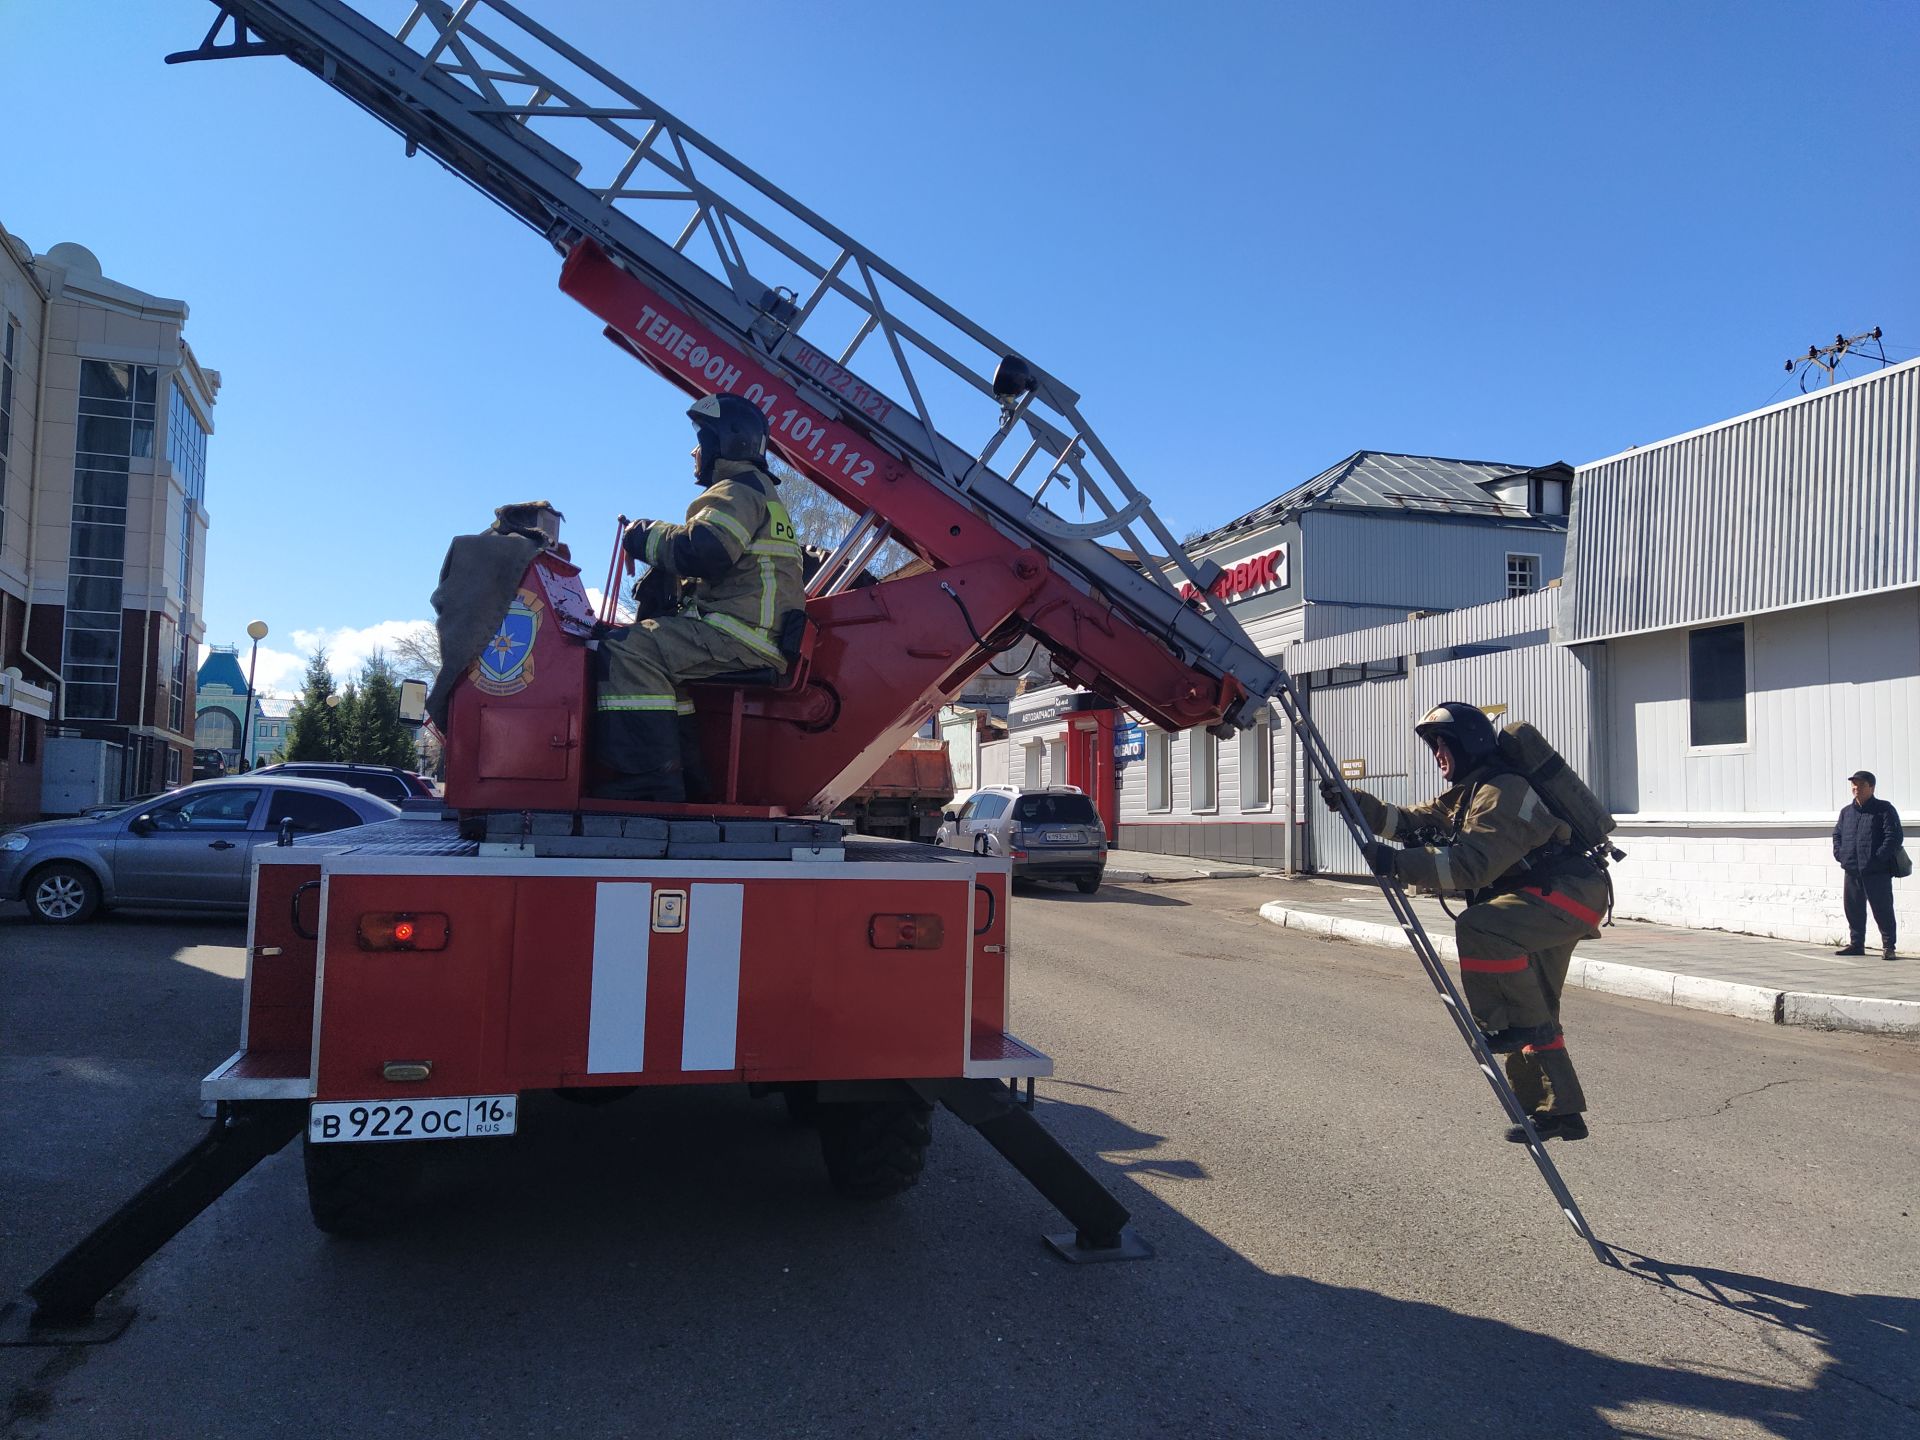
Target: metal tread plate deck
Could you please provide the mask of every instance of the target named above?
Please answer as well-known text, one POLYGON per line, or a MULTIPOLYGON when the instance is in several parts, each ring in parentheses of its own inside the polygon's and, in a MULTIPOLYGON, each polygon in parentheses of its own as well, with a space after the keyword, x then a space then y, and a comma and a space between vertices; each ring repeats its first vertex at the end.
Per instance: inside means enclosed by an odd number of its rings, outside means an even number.
MULTIPOLYGON (((382 855, 457 858, 478 858, 482 842, 461 838, 456 820, 395 819, 325 834, 296 837, 291 846, 274 846, 260 852, 260 860, 281 863, 313 863, 313 851, 362 857, 382 855)), ((969 865, 977 857, 916 842, 875 837, 848 836, 842 847, 846 863, 969 865)))
POLYGON ((1008 1031, 974 1033, 970 1039, 969 1052, 964 1069, 965 1078, 1041 1078, 1053 1076, 1054 1066, 1051 1057, 1022 1041, 1008 1031))

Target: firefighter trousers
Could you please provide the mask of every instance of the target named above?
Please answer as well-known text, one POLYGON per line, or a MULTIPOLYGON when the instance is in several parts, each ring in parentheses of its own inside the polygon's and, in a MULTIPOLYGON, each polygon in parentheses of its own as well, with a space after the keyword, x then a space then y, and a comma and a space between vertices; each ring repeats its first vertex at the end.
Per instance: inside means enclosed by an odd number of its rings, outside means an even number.
MULTIPOLYGON (((1575 881, 1564 890, 1508 892, 1469 907, 1455 920, 1462 986, 1469 1010, 1484 1031, 1559 1024, 1561 997, 1572 955, 1579 940, 1593 933, 1601 915, 1588 904, 1594 881, 1575 881)), ((1585 1111, 1586 1101, 1561 1033, 1549 1042, 1529 1046, 1506 1057, 1506 1073, 1523 1107, 1536 1114, 1570 1114, 1585 1111)))
POLYGON ((691 716, 694 708, 680 684, 723 673, 769 667, 784 671, 785 661, 775 653, 772 657, 693 615, 679 615, 646 620, 608 634, 601 642, 601 677, 597 686, 596 709, 603 712, 661 712, 691 716))

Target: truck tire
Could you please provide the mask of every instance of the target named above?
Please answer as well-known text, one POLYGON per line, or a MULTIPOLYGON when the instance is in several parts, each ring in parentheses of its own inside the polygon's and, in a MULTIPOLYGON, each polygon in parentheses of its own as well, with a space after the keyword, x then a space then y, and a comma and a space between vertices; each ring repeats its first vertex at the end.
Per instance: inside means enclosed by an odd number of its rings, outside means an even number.
POLYGON ((365 1238, 387 1230, 402 1216, 416 1189, 418 1160, 410 1143, 345 1144, 333 1143, 314 1144, 310 1138, 303 1141, 303 1156, 310 1212, 316 1227, 326 1234, 347 1238, 365 1238))
POLYGON ((881 1101, 820 1103, 815 1111, 822 1152, 831 1183, 841 1195, 854 1199, 878 1199, 901 1193, 916 1184, 924 1168, 926 1151, 932 1139, 930 1106, 916 1100, 885 1100, 881 1101))
POLYGON ((100 883, 85 866, 72 862, 55 862, 43 866, 32 874, 23 888, 23 896, 34 919, 43 924, 70 925, 83 923, 92 918, 100 906, 101 892, 100 883))

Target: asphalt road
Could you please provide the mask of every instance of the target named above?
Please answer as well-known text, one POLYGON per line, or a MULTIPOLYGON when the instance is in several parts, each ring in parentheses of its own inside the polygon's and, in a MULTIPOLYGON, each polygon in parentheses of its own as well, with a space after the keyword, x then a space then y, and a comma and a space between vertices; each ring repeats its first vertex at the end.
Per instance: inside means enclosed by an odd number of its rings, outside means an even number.
MULTIPOLYGON (((426 1218, 379 1242, 331 1242, 308 1225, 296 1146, 265 1163, 148 1265, 128 1289, 140 1318, 109 1346, 0 1352, 9 1436, 1183 1436, 1920 1436, 1920 1045, 1774 1028, 1578 992, 1566 1018, 1594 1107, 1592 1140, 1554 1148, 1575 1195, 1628 1268, 1602 1268, 1560 1218, 1520 1149, 1502 1143, 1493 1099, 1408 957, 1307 939, 1259 921, 1257 881, 1025 895, 1015 902, 1015 1030, 1055 1055, 1060 1075, 1040 1086, 1042 1118, 1120 1194, 1159 1255, 1148 1263, 1068 1268, 1038 1243, 1059 1219, 982 1141, 944 1114, 921 1188, 877 1207, 844 1205, 827 1189, 811 1135, 733 1091, 644 1093, 601 1110, 530 1101, 520 1137, 450 1153, 426 1218)), ((10 1293, 200 1132, 193 1081, 232 1050, 239 999, 239 926, 119 919, 61 934, 0 917, 0 1286, 10 1293)))

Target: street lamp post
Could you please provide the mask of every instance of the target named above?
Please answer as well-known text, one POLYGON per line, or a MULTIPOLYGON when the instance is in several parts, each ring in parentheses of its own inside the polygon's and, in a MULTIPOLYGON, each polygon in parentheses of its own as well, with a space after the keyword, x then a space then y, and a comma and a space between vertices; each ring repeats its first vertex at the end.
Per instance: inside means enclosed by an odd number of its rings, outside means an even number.
POLYGON ((243 773, 251 768, 250 759, 256 726, 253 712, 254 678, 259 642, 269 634, 269 628, 264 621, 256 620, 247 625, 247 633, 252 641, 248 671, 248 682, 243 724, 241 766, 243 773))

